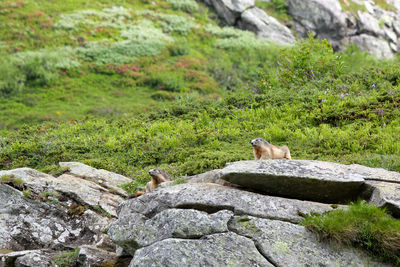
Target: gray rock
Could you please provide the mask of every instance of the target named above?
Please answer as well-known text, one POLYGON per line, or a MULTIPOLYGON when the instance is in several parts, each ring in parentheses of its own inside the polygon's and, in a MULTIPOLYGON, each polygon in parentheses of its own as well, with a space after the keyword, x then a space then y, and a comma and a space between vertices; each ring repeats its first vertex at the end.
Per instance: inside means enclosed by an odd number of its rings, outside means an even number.
POLYGON ((253 6, 254 6, 255 0, 215 0, 211 1, 208 1, 209 4, 212 4, 215 10, 220 17, 229 25, 233 25, 237 22, 236 21, 245 10, 253 6))
POLYGON ((364 182, 363 175, 350 171, 348 166, 334 163, 318 161, 304 160, 267 160, 257 161, 253 161, 243 161, 231 163, 220 172, 220 178, 232 183, 241 185, 264 193, 298 199, 318 201, 332 203, 342 203, 357 198, 361 191, 361 187, 364 182))
POLYGON ((41 251, 37 251, 25 254, 24 256, 18 257, 15 261, 14 266, 17 267, 39 267, 37 266, 44 267, 48 267, 53 266, 52 261, 52 257, 53 257, 58 253, 43 250, 41 251))
POLYGON ((197 266, 272 266, 258 251, 254 244, 251 240, 233 233, 224 233, 206 236, 197 240, 173 239, 168 239, 138 250, 135 254, 134 258, 131 262, 130 267, 137 266, 188 266, 192 267, 197 266))
POLYGON ((294 17, 296 23, 301 24, 301 26, 305 28, 306 32, 313 32, 321 39, 326 39, 334 43, 339 42, 346 34, 346 17, 342 11, 339 1, 335 0, 287 0, 288 6, 288 13, 294 17))
POLYGON ((133 224, 131 219, 132 215, 124 216, 126 214, 120 214, 119 219, 110 225, 108 230, 108 234, 112 240, 133 256, 135 253, 136 249, 148 246, 156 242, 173 237, 175 238, 196 239, 209 234, 227 232, 227 223, 233 214, 231 211, 220 211, 209 215, 205 212, 189 209, 168 209, 160 212, 150 219, 147 219, 144 215, 137 214, 133 224))
POLYGON ((400 184, 396 183, 379 182, 373 181, 368 181, 366 184, 367 190, 368 195, 369 193, 369 202, 379 207, 386 208, 395 218, 400 218, 400 184))
POLYGON ((86 180, 73 176, 66 174, 64 174, 59 177, 54 185, 57 191, 61 192, 64 194, 68 195, 78 202, 87 205, 94 207, 95 205, 100 207, 113 216, 116 216, 116 207, 124 200, 119 196, 113 194, 106 189, 93 182, 86 180))
POLYGON ((358 22, 359 32, 371 35, 378 37, 384 35, 384 32, 379 25, 379 23, 378 19, 369 13, 359 11, 358 14, 359 20, 358 22))
POLYGON ((268 15, 261 9, 257 7, 252 8, 248 9, 241 14, 241 18, 238 22, 238 27, 244 30, 248 30, 253 32, 259 37, 271 40, 279 44, 283 44, 285 45, 294 43, 295 39, 290 30, 286 26, 282 25, 279 21, 272 17, 268 15))
POLYGON ((268 196, 210 183, 198 183, 194 184, 182 184, 145 194, 143 196, 123 202, 118 208, 119 220, 125 219, 134 224, 136 220, 142 220, 141 216, 150 217, 166 209, 177 208, 187 208, 205 211, 211 213, 221 210, 230 210, 237 214, 248 214, 259 217, 275 219, 294 222, 298 222, 303 219, 298 213, 310 214, 312 212, 322 213, 333 209, 330 205, 305 201, 268 196))
POLYGON ((393 57, 393 53, 387 41, 380 39, 370 35, 365 34, 361 34, 361 35, 351 37, 350 42, 360 47, 361 50, 366 51, 375 56, 379 58, 391 58, 393 57))
POLYGON ((188 183, 216 183, 216 182, 219 178, 219 173, 220 169, 215 169, 217 170, 212 170, 201 174, 190 176, 188 176, 184 177, 188 183))
POLYGON ((22 250, 46 248, 52 248, 57 249, 69 246, 77 246, 83 244, 89 244, 99 240, 102 235, 101 229, 111 221, 107 218, 101 218, 89 210, 80 216, 71 216, 68 212, 68 208, 58 204, 39 201, 25 198, 21 192, 7 185, 0 185, 0 210, 1 214, 0 221, 0 248, 6 248, 17 251, 22 250), (93 221, 97 222, 94 225, 93 221))
POLYGON ((78 265, 79 266, 83 267, 100 266, 105 266, 105 264, 115 264, 117 260, 117 257, 115 253, 114 253, 99 249, 95 247, 87 245, 83 245, 85 246, 81 246, 79 252, 77 261, 78 265))
POLYGON ((349 171, 360 174, 366 180, 372 180, 389 182, 400 183, 400 173, 393 171, 389 171, 385 169, 381 168, 374 168, 361 165, 357 164, 350 164, 352 165, 348 165, 349 171))
POLYGON ((23 180, 25 186, 29 188, 34 194, 38 195, 44 192, 57 192, 80 203, 81 205, 96 206, 100 207, 112 215, 116 217, 116 208, 119 203, 123 201, 123 198, 114 194, 107 189, 93 182, 70 175, 64 174, 57 178, 47 174, 45 174, 29 168, 20 168, 15 170, 0 171, 0 176, 13 174, 17 178, 23 180))
POLYGON ((316 235, 312 233, 302 226, 293 224, 287 222, 277 221, 246 216, 235 217, 229 224, 229 229, 240 235, 248 237, 252 239, 261 253, 275 266, 344 266, 386 266, 375 261, 364 253, 358 250, 321 242, 317 239, 316 235))
POLYGON ((97 169, 81 163, 77 162, 60 162, 59 165, 63 167, 69 167, 71 174, 85 178, 101 185, 106 188, 111 189, 123 196, 127 196, 126 192, 118 186, 132 181, 132 180, 124 176, 105 170, 101 169, 97 169))
POLYGON ((23 256, 31 253, 40 252, 40 250, 25 250, 21 251, 18 251, 6 253, 0 253, 0 267, 11 267, 15 266, 15 261, 18 257, 22 257, 23 256))

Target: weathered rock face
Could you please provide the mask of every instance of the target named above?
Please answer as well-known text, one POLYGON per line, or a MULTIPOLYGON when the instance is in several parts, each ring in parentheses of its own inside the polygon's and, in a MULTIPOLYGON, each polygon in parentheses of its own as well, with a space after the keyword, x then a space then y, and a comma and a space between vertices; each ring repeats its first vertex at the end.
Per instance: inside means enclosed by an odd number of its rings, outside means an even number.
POLYGON ((267 194, 287 197, 291 198, 333 203, 347 202, 356 199, 361 192, 361 186, 365 183, 362 175, 351 171, 348 166, 327 162, 296 160, 272 160, 254 161, 256 160, 231 163, 220 172, 220 178, 235 184, 241 185, 267 194))
MULTIPOLYGON (((216 1, 204 0, 205 3, 213 7, 224 22, 231 26, 235 26, 245 30, 253 31, 258 37, 267 39, 280 44, 292 44, 295 40, 288 26, 302 38, 306 38, 309 32, 314 33, 317 38, 329 40, 335 49, 340 49, 349 44, 354 44, 377 57, 382 57, 389 58, 393 57, 393 53, 397 52, 400 46, 399 40, 400 36, 400 3, 396 0, 392 0, 388 1, 398 10, 395 12, 382 9, 372 1, 366 0, 357 0, 358 4, 365 6, 366 12, 360 11, 352 13, 348 11, 343 11, 339 0, 286 0, 288 7, 288 14, 294 19, 290 24, 285 26, 259 8, 255 7, 255 1, 245 0, 218 0, 216 1)), ((348 1, 342 1, 344 6, 348 5, 348 1)))
POLYGON ((252 239, 261 253, 275 266, 385 266, 381 263, 377 262, 358 250, 336 246, 319 241, 314 234, 308 231, 305 227, 286 222, 265 219, 246 216, 235 216, 230 222, 228 226, 230 230, 238 234, 252 239))
POLYGON ((207 183, 192 183, 163 188, 156 191, 122 203, 118 210, 119 219, 111 224, 108 230, 109 237, 130 254, 134 256, 130 266, 296 266, 362 266, 384 266, 357 249, 338 247, 318 241, 317 237, 302 226, 296 225, 301 219, 299 214, 332 210, 330 205, 298 200, 267 196, 219 185, 207 183))
POLYGON ((295 42, 295 38, 287 27, 283 25, 274 18, 266 14, 262 9, 255 7, 248 9, 241 14, 241 18, 238 22, 238 27, 244 30, 248 30, 254 32, 258 37, 267 39, 279 44, 291 44, 295 42))
POLYGON ((6 171, 0 171, 0 177, 7 176, 9 181, 0 183, 0 251, 9 253, 0 254, 0 262, 4 262, 9 266, 54 266, 52 260, 60 255, 60 250, 67 251, 73 248, 82 248, 79 254, 82 264, 79 266, 90 266, 90 263, 109 262, 111 258, 115 260, 115 246, 102 231, 113 220, 110 216, 116 216, 116 208, 123 200, 116 190, 110 190, 105 187, 97 180, 98 184, 94 182, 94 174, 101 174, 100 179, 111 177, 109 181, 103 184, 116 185, 120 181, 124 182, 129 178, 123 179, 119 175, 91 168, 91 172, 75 170, 76 164, 72 167, 74 174, 81 177, 65 174, 57 178, 28 168, 23 168, 6 171), (94 260, 93 257, 93 250, 98 250, 94 260), (86 173, 90 177, 85 177, 86 173), (25 194, 20 191, 24 190, 25 194))

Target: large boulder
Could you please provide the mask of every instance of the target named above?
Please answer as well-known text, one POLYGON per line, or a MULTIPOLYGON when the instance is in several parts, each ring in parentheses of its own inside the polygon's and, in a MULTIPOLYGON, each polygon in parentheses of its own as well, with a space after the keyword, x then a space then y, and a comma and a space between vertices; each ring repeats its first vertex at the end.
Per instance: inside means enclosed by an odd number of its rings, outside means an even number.
POLYGON ((238 27, 242 29, 251 31, 255 33, 258 37, 267 39, 279 44, 285 44, 283 45, 292 44, 295 42, 295 38, 292 34, 290 30, 273 17, 268 15, 261 9, 257 7, 252 8, 248 9, 242 13, 239 21, 238 22, 238 27))
POLYGON ((366 184, 366 189, 365 193, 370 203, 371 203, 379 207, 385 208, 388 211, 395 217, 400 218, 400 183, 392 183, 373 181, 368 181, 366 184))
POLYGON ((328 162, 305 160, 262 160, 254 161, 243 161, 231 163, 220 172, 220 178, 232 183, 237 184, 267 194, 291 198, 331 203, 340 203, 355 199, 360 195, 362 187, 364 183, 364 177, 361 173, 353 172, 349 166, 328 162))
POLYGON ((288 6, 288 12, 294 19, 299 29, 304 29, 298 32, 304 37, 307 32, 315 33, 320 39, 326 39, 335 44, 339 44, 341 40, 345 36, 347 27, 345 14, 342 11, 340 4, 338 0, 287 0, 288 6))
POLYGON ((235 216, 228 225, 230 230, 238 234, 252 239, 261 253, 275 266, 370 266, 385 266, 385 264, 378 262, 359 250, 322 242, 312 233, 302 226, 286 222, 252 217, 250 216, 235 216))
POLYGON ((237 20, 244 11, 249 8, 254 6, 255 0, 214 0, 210 1, 206 0, 205 2, 210 5, 212 5, 220 17, 229 25, 235 25, 237 20))
POLYGON ((366 34, 360 34, 362 35, 358 35, 350 37, 350 43, 352 43, 360 47, 361 50, 366 51, 367 51, 372 54, 379 58, 391 58, 393 57, 393 53, 391 48, 389 44, 386 40, 366 34))
POLYGON ((121 195, 127 197, 127 193, 119 187, 119 185, 131 182, 131 179, 116 173, 101 169, 97 169, 89 166, 82 163, 76 162, 61 162, 58 164, 62 167, 68 167, 71 174, 76 176, 83 177, 88 180, 90 180, 116 192, 121 195))

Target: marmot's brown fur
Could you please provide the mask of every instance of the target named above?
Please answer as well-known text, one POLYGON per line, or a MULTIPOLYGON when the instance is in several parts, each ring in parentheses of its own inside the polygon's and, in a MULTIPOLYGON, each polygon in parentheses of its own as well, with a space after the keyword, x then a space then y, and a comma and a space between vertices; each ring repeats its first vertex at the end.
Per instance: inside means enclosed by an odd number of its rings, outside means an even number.
POLYGON ((140 192, 142 191, 137 192, 129 197, 130 198, 134 198, 153 191, 157 188, 159 184, 165 182, 170 181, 168 173, 160 169, 156 168, 157 169, 152 169, 148 172, 151 177, 152 177, 151 181, 147 183, 145 188, 146 190, 146 192, 140 192))
POLYGON ((273 159, 281 159, 285 158, 290 160, 291 158, 290 152, 288 147, 286 146, 276 146, 269 143, 263 139, 261 138, 257 138, 255 139, 254 139, 250 142, 253 147, 253 150, 254 156, 256 160, 273 159))

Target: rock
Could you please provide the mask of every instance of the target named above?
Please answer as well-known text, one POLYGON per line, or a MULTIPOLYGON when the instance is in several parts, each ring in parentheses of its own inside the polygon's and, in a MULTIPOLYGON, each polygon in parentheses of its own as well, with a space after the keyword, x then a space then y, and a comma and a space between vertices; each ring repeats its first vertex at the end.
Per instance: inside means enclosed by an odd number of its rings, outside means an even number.
POLYGON ((205 266, 272 266, 258 251, 254 244, 251 240, 233 233, 221 233, 219 234, 209 235, 197 240, 173 239, 167 239, 147 247, 137 250, 134 258, 129 266, 131 267, 136 266, 205 266))
POLYGON ((372 180, 389 182, 400 183, 400 173, 392 171, 389 171, 385 169, 381 168, 374 168, 361 165, 357 164, 350 164, 352 165, 348 165, 350 171, 357 173, 361 175, 362 175, 365 180, 372 180))
POLYGON ((215 169, 217 170, 212 170, 201 174, 190 176, 184 177, 188 183, 216 183, 219 178, 219 173, 220 169, 215 169))
POLYGON ((0 210, 2 215, 0 218, 0 248, 6 248, 17 251, 24 250, 46 248, 52 248, 56 249, 84 244, 88 244, 98 241, 102 235, 101 230, 111 221, 106 217, 102 217, 89 210, 80 216, 68 214, 68 209, 56 203, 43 202, 26 198, 21 192, 7 185, 0 185, 0 210))
POLYGON ((394 43, 397 42, 397 38, 396 34, 392 31, 386 28, 385 28, 384 32, 384 36, 390 41, 393 43, 394 41, 394 43))
POLYGON ((52 258, 58 253, 42 250, 40 251, 36 251, 29 253, 25 254, 24 256, 18 257, 15 261, 14 266, 17 267, 35 267, 39 266, 42 267, 50 267, 55 265, 53 264, 52 263, 52 258))
POLYGON ((0 267, 11 267, 15 266, 15 261, 18 257, 22 257, 23 256, 31 253, 40 252, 40 250, 21 250, 23 251, 19 251, 4 253, 0 253, 0 267))
POLYGON ((231 163, 220 172, 220 178, 232 183, 237 184, 268 194, 298 199, 317 201, 331 203, 343 203, 357 198, 361 191, 361 187, 364 182, 364 178, 360 173, 349 171, 349 166, 328 162, 305 160, 270 160, 254 161, 244 161, 231 163))
POLYGON ((261 254, 266 258, 275 266, 370 266, 386 266, 375 261, 365 253, 355 249, 337 246, 319 241, 315 235, 302 226, 286 222, 265 219, 248 216, 236 216, 229 222, 229 229, 234 232, 252 239, 256 245, 261 254))
POLYGON ((255 1, 253 0, 215 0, 211 1, 208 1, 209 4, 212 4, 215 10, 220 17, 229 25, 235 25, 236 21, 245 10, 253 6, 254 6, 255 1))
POLYGON ((379 20, 369 13, 359 11, 358 14, 359 19, 358 24, 359 32, 371 35, 372 35, 377 37, 385 35, 383 31, 379 25, 379 20))
POLYGON ((105 264, 109 264, 109 266, 115 266, 114 264, 116 263, 117 259, 116 254, 111 252, 105 251, 92 246, 84 245, 85 246, 81 246, 79 252, 77 262, 79 267, 80 266, 84 267, 97 266, 108 266, 105 264))
POLYGON ((316 34, 321 39, 326 39, 336 44, 346 35, 346 17, 342 11, 339 1, 335 0, 287 0, 288 6, 288 12, 294 19, 296 23, 302 26, 297 28, 305 28, 305 32, 311 32, 316 34))
POLYGON ((106 189, 100 186, 93 182, 78 178, 67 174, 64 174, 57 178, 57 181, 54 185, 57 191, 61 192, 68 195, 78 202, 93 207, 97 206, 101 208, 110 214, 116 217, 116 207, 124 200, 119 196, 115 195, 111 193, 106 189))
POLYGON ((396 183, 379 182, 373 181, 368 181, 366 184, 366 192, 369 196, 369 203, 373 204, 379 207, 386 208, 386 210, 390 212, 393 216, 393 217, 400 218, 400 184, 396 183))
MULTIPOLYGON (((230 210, 237 214, 248 214, 259 217, 283 220, 285 221, 298 222, 303 219, 298 213, 308 214, 315 212, 321 213, 332 210, 330 205, 305 201, 262 195, 255 193, 209 183, 198 183, 194 184, 182 184, 171 187, 161 189, 144 195, 135 199, 131 199, 122 203, 118 208, 118 221, 128 221, 132 223, 145 217, 151 217, 160 212, 166 209, 176 208, 179 209, 186 208, 204 211, 211 213, 223 210, 230 210)), ((122 222, 122 225, 126 224, 122 222)))
POLYGON ((106 170, 100 169, 96 169, 87 165, 77 162, 61 162, 58 164, 62 167, 69 167, 70 173, 77 176, 90 180, 116 192, 121 195, 126 197, 127 195, 125 191, 117 186, 133 181, 126 177, 106 170))
POLYGON ((132 256, 135 254, 136 249, 148 246, 154 243, 165 239, 172 238, 196 239, 206 235, 228 231, 227 226, 228 221, 234 214, 230 211, 223 210, 209 215, 205 212, 189 209, 168 209, 162 211, 149 219, 139 213, 135 215, 134 223, 128 217, 132 218, 133 213, 126 217, 122 214, 119 220, 111 224, 108 231, 108 236, 132 256))
POLYGON ((282 25, 279 21, 272 17, 267 15, 263 10, 257 7, 252 8, 248 9, 242 13, 239 21, 238 22, 238 27, 244 30, 248 30, 253 32, 259 37, 271 40, 279 44, 283 44, 285 45, 294 43, 295 39, 290 30, 286 26, 282 25))
POLYGON ((362 34, 360 35, 351 37, 350 42, 360 47, 361 50, 366 51, 375 56, 379 58, 392 58, 393 54, 389 45, 387 41, 377 38, 366 34, 362 34))

